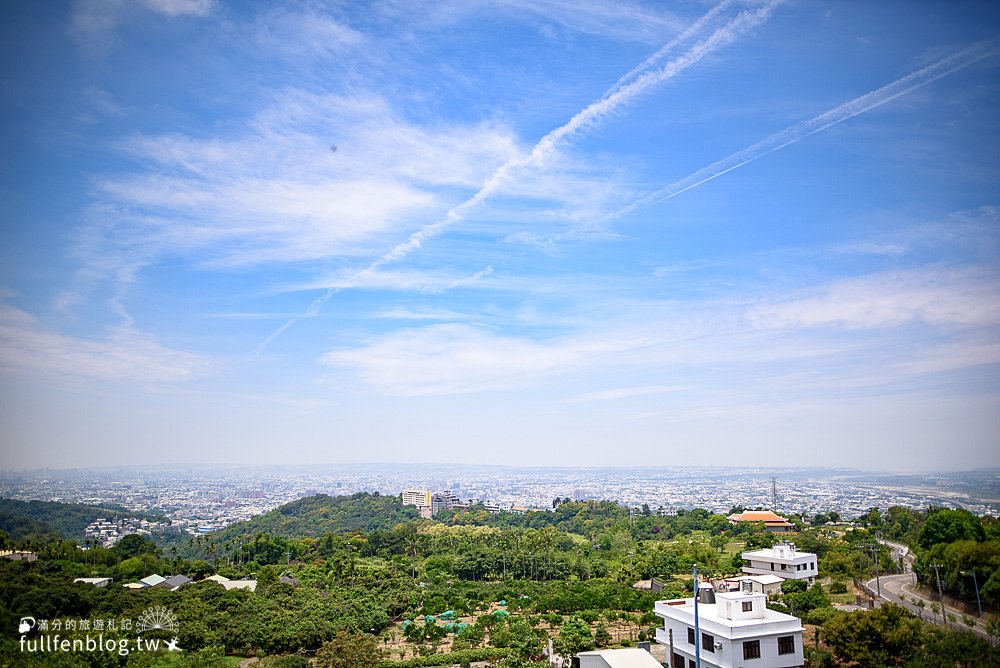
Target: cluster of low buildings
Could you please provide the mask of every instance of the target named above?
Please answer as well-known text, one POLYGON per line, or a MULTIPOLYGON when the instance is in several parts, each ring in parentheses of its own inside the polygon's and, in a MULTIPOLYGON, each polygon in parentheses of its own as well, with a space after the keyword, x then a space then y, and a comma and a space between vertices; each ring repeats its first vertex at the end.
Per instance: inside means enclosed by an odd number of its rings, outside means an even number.
MULTIPOLYGON (((161 576, 155 573, 135 582, 127 583, 121 586, 127 589, 138 589, 157 588, 175 591, 181 587, 192 582, 192 579, 184 575, 161 576)), ((254 592, 257 587, 257 581, 252 579, 242 579, 232 580, 220 575, 212 575, 205 579, 219 584, 227 590, 242 589, 254 592)), ((112 577, 82 577, 74 579, 74 583, 88 584, 97 587, 107 587, 112 581, 112 577)))
POLYGON ((467 510, 474 505, 482 505, 485 510, 492 513, 509 512, 522 514, 530 510, 537 510, 539 509, 492 501, 485 501, 475 498, 471 498, 463 502, 455 493, 450 490, 435 492, 425 489, 407 489, 402 492, 401 499, 402 506, 415 506, 420 512, 422 516, 428 519, 442 510, 467 510))
POLYGON ((108 548, 112 547, 122 538, 127 535, 136 534, 145 536, 153 533, 169 530, 170 524, 137 518, 124 517, 111 520, 104 518, 99 518, 89 524, 84 531, 85 538, 91 540, 104 547, 108 548))

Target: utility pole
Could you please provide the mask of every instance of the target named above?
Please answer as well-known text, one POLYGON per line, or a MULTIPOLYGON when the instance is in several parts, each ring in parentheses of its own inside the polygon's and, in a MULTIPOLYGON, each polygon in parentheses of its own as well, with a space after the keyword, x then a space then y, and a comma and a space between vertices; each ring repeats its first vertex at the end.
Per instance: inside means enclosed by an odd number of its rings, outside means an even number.
POLYGON ((881 599, 881 595, 879 575, 879 566, 878 559, 880 548, 880 537, 878 533, 876 533, 876 543, 873 547, 874 554, 875 560, 875 566, 876 578, 877 590, 879 598, 881 599))
POLYGON ((970 575, 973 577, 977 603, 978 615, 981 620, 983 616, 977 578, 975 571, 961 571, 961 574, 966 575, 970 575))
POLYGON ((673 633, 673 629, 669 629, 668 632, 669 649, 670 655, 668 659, 668 665, 672 668, 683 668, 683 666, 679 667, 674 666, 674 648, 673 633))
POLYGON ((941 607, 942 621, 945 628, 948 628, 945 603, 943 598, 943 594, 939 570, 943 566, 940 564, 934 564, 930 566, 935 570, 940 603, 941 607))

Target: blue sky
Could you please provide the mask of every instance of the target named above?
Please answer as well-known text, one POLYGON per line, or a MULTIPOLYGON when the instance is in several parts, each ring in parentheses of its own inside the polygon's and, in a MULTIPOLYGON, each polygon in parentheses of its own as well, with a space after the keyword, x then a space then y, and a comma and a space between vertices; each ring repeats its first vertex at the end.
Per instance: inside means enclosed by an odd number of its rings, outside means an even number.
POLYGON ((819 465, 912 471, 1000 466, 1000 7, 988 2, 633 2, 504 0, 260 3, 213 0, 83 0, 72 3, 6 3, 2 11, 2 244, 0 250, 0 435, 4 468, 188 462, 462 462, 569 465, 819 465))

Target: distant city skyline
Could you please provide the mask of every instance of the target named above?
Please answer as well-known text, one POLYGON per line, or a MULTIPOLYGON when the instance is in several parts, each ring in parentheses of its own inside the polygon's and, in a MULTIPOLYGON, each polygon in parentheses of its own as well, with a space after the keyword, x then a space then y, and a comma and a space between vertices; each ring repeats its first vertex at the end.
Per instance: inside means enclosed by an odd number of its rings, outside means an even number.
POLYGON ((539 1, 316 3, 207 0, 68 1, 3 5, 0 187, 0 469, 176 464, 331 464, 361 462, 597 466, 824 466, 895 472, 956 471, 1000 466, 1000 9, 995 3, 796 3, 779 0, 648 2, 539 1))
POLYGON ((170 508, 169 516, 190 528, 217 527, 248 518, 303 497, 319 494, 335 496, 365 492, 399 496, 406 505, 405 490, 417 490, 457 502, 475 499, 496 510, 511 508, 550 509, 557 499, 613 501, 629 507, 673 512, 680 508, 702 508, 725 514, 737 505, 807 515, 836 512, 847 518, 862 516, 875 506, 885 511, 894 505, 923 510, 931 506, 960 507, 979 515, 996 515, 1000 502, 1000 470, 929 475, 890 475, 826 469, 807 469, 632 467, 598 468, 432 465, 355 465, 291 467, 211 467, 198 465, 171 468, 14 472, 0 472, 0 498, 122 505, 138 513, 170 508))

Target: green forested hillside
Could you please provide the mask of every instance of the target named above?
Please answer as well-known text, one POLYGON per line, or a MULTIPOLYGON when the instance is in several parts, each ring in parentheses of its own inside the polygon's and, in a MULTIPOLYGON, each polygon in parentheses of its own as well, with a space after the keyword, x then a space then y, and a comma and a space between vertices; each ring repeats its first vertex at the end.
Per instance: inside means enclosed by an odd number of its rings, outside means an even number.
POLYGON ((323 494, 301 498, 262 515, 232 525, 217 534, 222 541, 242 535, 251 535, 263 533, 286 538, 321 537, 326 534, 336 534, 355 531, 369 531, 390 529, 401 523, 406 523, 419 518, 419 514, 415 508, 401 505, 399 497, 365 493, 357 493, 350 496, 331 497, 323 494))
POLYGON ((99 518, 110 519, 123 516, 151 519, 163 521, 163 517, 142 513, 138 513, 116 505, 105 505, 99 506, 82 504, 40 501, 23 501, 11 499, 0 499, 0 530, 5 532, 15 541, 30 536, 38 536, 48 534, 75 540, 81 538, 87 525, 99 518))
MULTIPOLYGON (((608 502, 557 502, 553 511, 492 515, 476 508, 427 521, 392 497, 358 494, 348 497, 310 496, 222 532, 188 537, 172 546, 131 535, 113 548, 81 549, 72 541, 30 539, 37 562, 0 561, 0 666, 50 667, 53 656, 22 651, 18 629, 20 618, 135 619, 154 606, 164 606, 178 618, 176 635, 184 652, 176 665, 224 668, 223 654, 264 657, 260 668, 299 667, 311 655, 319 666, 402 668, 490 660, 505 668, 545 668, 541 649, 549 639, 563 656, 596 647, 627 646, 653 638, 662 623, 652 611, 655 600, 691 595, 693 564, 702 575, 723 578, 740 572, 742 550, 772 544, 778 537, 759 525, 730 525, 722 515, 695 508, 669 517, 608 502), (173 591, 157 588, 133 590, 119 586, 151 574, 185 574, 197 581, 173 591), (212 572, 230 579, 254 579, 256 590, 233 589, 205 580, 212 572), (113 585, 101 588, 72 581, 85 577, 113 577, 113 585), (665 587, 656 593, 636 587, 637 581, 655 578, 665 587)), ((975 623, 970 615, 941 630, 893 605, 873 612, 836 612, 831 604, 855 599, 850 582, 871 577, 875 549, 885 574, 895 567, 888 549, 868 527, 804 527, 793 537, 798 547, 818 554, 822 581, 810 588, 785 586, 767 604, 820 628, 819 638, 804 648, 806 666, 829 668, 871 667, 943 668, 1000 665, 1000 649, 958 627, 975 623)), ((948 584, 952 567, 962 580, 975 570, 987 616, 998 603, 990 584, 996 571, 996 524, 959 511, 890 509, 885 518, 877 511, 867 513, 863 522, 895 536, 897 527, 911 535, 918 569, 929 560, 943 565, 941 579, 948 584)), ((153 655, 101 652, 68 655, 60 666, 150 668, 153 655)), ((63 628, 63 637, 80 638, 87 630, 63 628)), ((105 636, 123 640, 127 634, 105 628, 105 636)), ((1000 637, 1000 618, 995 618, 989 633, 1000 637)))

